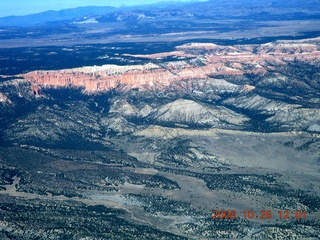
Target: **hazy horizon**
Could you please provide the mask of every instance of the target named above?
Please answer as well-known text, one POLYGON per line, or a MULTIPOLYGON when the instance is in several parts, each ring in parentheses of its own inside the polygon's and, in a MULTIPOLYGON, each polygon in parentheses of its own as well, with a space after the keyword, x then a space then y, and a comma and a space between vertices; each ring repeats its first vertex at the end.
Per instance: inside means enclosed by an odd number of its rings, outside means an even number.
MULTIPOLYGON (((24 0, 20 0, 6 1, 2 0, 1 2, 0 17, 15 16, 20 16, 39 13, 44 12, 50 10, 54 10, 56 11, 64 9, 80 7, 89 6, 111 6, 113 7, 130 6, 158 3, 159 2, 170 2, 172 1, 150 0, 122 0, 114 1, 106 0, 108 1, 100 0, 50 0, 46 1, 38 0, 30 0, 26 1, 24 0)), ((195 0, 174 0, 171 2, 191 2, 195 0)), ((200 2, 207 1, 205 0, 197 0, 200 2)))

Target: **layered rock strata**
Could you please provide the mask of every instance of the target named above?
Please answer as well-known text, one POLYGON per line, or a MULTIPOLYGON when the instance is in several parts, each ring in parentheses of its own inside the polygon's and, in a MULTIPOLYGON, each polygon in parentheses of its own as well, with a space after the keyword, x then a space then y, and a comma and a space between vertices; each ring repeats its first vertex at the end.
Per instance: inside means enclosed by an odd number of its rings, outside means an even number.
MULTIPOLYGON (((92 93, 100 91, 106 91, 117 88, 126 91, 133 88, 146 89, 160 89, 184 80, 205 80, 212 81, 217 78, 232 76, 242 76, 246 74, 264 75, 269 72, 277 72, 277 66, 285 65, 289 62, 298 61, 314 62, 320 60, 320 38, 296 41, 280 41, 259 45, 220 46, 215 44, 207 43, 194 43, 177 46, 176 51, 149 55, 134 55, 124 54, 124 56, 143 58, 149 63, 142 65, 129 65, 125 66, 109 65, 75 68, 52 71, 35 71, 20 75, 29 81, 34 85, 38 85, 44 87, 63 87, 67 86, 82 87, 88 92, 92 93), (178 59, 174 61, 165 61, 168 57, 178 59), (162 59, 161 63, 157 63, 162 59)), ((251 90, 255 88, 247 84, 242 88, 245 90, 251 90)))

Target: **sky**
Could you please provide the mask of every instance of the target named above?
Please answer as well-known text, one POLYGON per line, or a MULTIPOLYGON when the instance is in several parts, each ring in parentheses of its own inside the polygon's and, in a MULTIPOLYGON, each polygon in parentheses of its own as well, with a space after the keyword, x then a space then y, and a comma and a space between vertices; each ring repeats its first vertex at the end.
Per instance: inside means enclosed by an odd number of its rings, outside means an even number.
MULTIPOLYGON (((144 4, 149 4, 164 1, 162 0, 0 0, 0 17, 15 15, 25 15, 35 13, 43 12, 49 10, 59 10, 69 8, 73 8, 81 6, 112 6, 116 7, 137 5, 144 4)), ((182 2, 187 2, 192 0, 178 0, 182 2)))

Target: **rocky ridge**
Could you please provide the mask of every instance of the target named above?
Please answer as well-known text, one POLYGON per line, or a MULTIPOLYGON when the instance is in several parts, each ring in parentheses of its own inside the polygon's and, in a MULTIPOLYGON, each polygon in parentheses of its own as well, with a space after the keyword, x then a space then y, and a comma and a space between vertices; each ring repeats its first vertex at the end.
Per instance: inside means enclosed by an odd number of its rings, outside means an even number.
POLYGON ((156 123, 164 126, 197 127, 213 127, 237 129, 250 126, 259 131, 297 130, 314 131, 313 125, 319 124, 320 114, 318 105, 320 97, 318 89, 320 88, 319 68, 320 50, 320 38, 292 41, 280 41, 259 45, 220 46, 212 43, 193 43, 176 46, 176 51, 144 55, 135 55, 123 54, 123 56, 141 60, 139 64, 122 66, 114 65, 108 65, 46 71, 33 71, 19 76, 30 82, 33 95, 42 96, 42 88, 46 89, 62 87, 82 88, 85 93, 94 95, 104 92, 118 92, 121 96, 110 99, 110 112, 114 121, 108 120, 104 124, 117 132, 133 132, 131 121, 135 124, 143 122, 156 123), (143 58, 145 63, 140 64, 143 58))
MULTIPOLYGON (((172 85, 177 85, 184 80, 205 80, 196 84, 198 88, 203 88, 208 84, 212 84, 218 86, 232 87, 222 80, 217 81, 216 79, 232 77, 233 79, 247 75, 256 75, 263 76, 271 72, 277 73, 278 66, 286 66, 288 62, 297 61, 301 61, 311 63, 318 62, 320 55, 319 47, 320 45, 320 38, 310 40, 290 41, 277 41, 272 43, 256 45, 220 46, 215 44, 207 43, 194 43, 178 46, 175 51, 171 52, 147 55, 135 55, 123 54, 127 56, 139 58, 144 58, 147 63, 142 65, 132 65, 126 66, 108 65, 57 70, 58 71, 35 71, 20 75, 29 81, 34 85, 39 85, 43 87, 62 87, 69 86, 82 87, 88 92, 92 92, 107 91, 113 89, 120 89, 124 92, 134 88, 138 88, 143 90, 150 89, 155 89, 162 90, 172 85), (174 60, 165 60, 169 57, 174 60)), ((241 84, 244 90, 251 90, 255 87, 250 85, 247 81, 247 84, 241 84)))

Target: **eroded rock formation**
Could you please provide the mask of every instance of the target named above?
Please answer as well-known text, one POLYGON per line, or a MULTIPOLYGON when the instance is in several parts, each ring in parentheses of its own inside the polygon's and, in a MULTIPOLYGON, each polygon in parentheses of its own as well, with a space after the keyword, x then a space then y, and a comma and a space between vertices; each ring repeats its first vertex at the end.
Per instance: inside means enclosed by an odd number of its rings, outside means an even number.
MULTIPOLYGON (((310 62, 317 61, 320 57, 320 38, 296 41, 279 41, 272 43, 256 45, 221 46, 209 43, 194 43, 177 46, 176 51, 149 55, 135 55, 123 54, 126 56, 144 58, 148 61, 163 59, 162 63, 149 63, 142 65, 135 65, 123 66, 109 65, 86 67, 53 71, 35 71, 21 75, 35 86, 51 87, 68 86, 82 87, 88 92, 104 91, 116 88, 121 89, 124 91, 134 88, 145 89, 160 89, 183 80, 199 80, 214 81, 218 78, 232 76, 242 76, 246 74, 264 75, 270 71, 277 72, 277 67, 285 65, 289 62, 298 61, 305 61, 310 62), (176 61, 165 61, 166 57, 173 57, 177 59, 176 61)), ((242 89, 249 92, 255 88, 247 84, 242 89)), ((224 85, 223 80, 215 82, 218 85, 224 85)))

